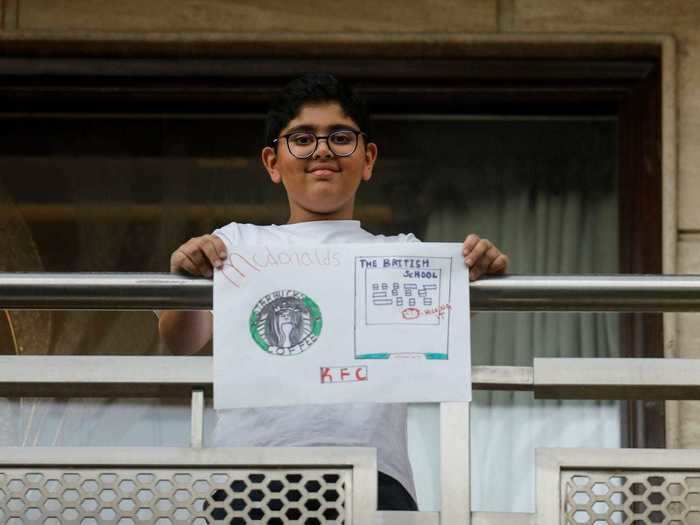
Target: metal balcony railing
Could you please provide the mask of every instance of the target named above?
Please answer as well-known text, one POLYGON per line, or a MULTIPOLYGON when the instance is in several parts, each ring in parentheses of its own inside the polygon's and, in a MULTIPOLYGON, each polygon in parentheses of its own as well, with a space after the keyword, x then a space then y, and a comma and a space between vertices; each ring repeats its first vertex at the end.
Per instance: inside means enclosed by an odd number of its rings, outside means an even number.
MULTIPOLYGON (((470 285, 470 307, 476 311, 576 311, 665 312, 700 311, 700 276, 658 275, 512 275, 500 277, 485 277, 470 285)), ((0 273, 0 307, 11 309, 86 309, 109 310, 196 309, 210 309, 212 305, 212 281, 204 279, 155 273, 0 273)))
MULTIPOLYGON (((0 358, 0 396, 192 396, 192 448, 150 452, 143 449, 110 449, 101 460, 94 451, 67 449, 0 449, 0 520, 25 519, 31 509, 40 522, 47 516, 47 501, 56 500, 61 512, 73 508, 74 514, 55 522, 91 523, 94 504, 134 523, 157 516, 159 501, 172 505, 167 519, 177 524, 176 510, 187 523, 215 521, 216 489, 228 504, 234 500, 243 506, 252 504, 250 487, 237 494, 231 480, 237 476, 283 482, 270 476, 269 467, 284 468, 294 479, 317 475, 319 467, 335 469, 326 481, 322 472, 318 482, 324 487, 345 478, 347 491, 338 496, 346 503, 340 511, 327 502, 317 503, 332 516, 341 511, 345 523, 457 524, 594 523, 627 523, 671 519, 681 523, 700 515, 687 497, 694 480, 699 479, 700 459, 697 452, 662 451, 609 454, 578 450, 570 459, 565 451, 543 452, 538 456, 538 514, 471 513, 469 501, 469 404, 442 402, 440 426, 441 511, 437 512, 376 512, 376 463, 366 449, 320 449, 317 454, 287 449, 201 449, 204 399, 212 390, 212 358, 206 357, 21 356, 0 358), (648 459, 651 470, 687 471, 687 475, 668 476, 660 504, 641 499, 635 488, 616 488, 621 468, 641 470, 648 459), (82 507, 53 496, 47 485, 50 480, 68 483, 61 495, 74 491, 82 507), (132 502, 124 507, 104 502, 92 494, 99 489, 132 502), (157 486, 158 475, 182 480, 161 494, 157 486), (199 475, 206 485, 198 497, 194 483, 199 475), (32 503, 33 482, 43 507, 32 503), (595 492, 601 483, 606 484, 607 499, 595 492), (123 494, 122 481, 133 490, 123 494), (102 475, 118 476, 104 481, 102 475), (589 480, 578 487, 578 479, 589 480)), ((531 390, 539 398, 596 399, 700 399, 700 361, 675 359, 535 359, 532 367, 472 367, 472 382, 474 389, 531 390)), ((614 276, 512 276, 484 279, 470 285, 472 310, 674 312, 700 310, 700 276, 614 276)), ((89 309, 112 310, 205 309, 212 307, 212 281, 162 274, 0 274, 0 307, 11 309, 89 309)), ((290 502, 279 502, 268 523, 286 523, 292 519, 280 514, 290 502)), ((265 501, 277 500, 267 493, 265 501)))

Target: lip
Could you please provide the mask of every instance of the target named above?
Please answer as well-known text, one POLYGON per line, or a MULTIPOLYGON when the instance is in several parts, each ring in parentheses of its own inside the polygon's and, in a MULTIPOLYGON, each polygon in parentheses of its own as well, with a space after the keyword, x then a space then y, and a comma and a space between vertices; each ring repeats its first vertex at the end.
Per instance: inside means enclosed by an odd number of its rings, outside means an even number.
POLYGON ((334 170, 322 168, 323 169, 318 169, 310 170, 308 173, 311 175, 319 177, 331 177, 340 172, 337 171, 339 170, 334 170))
POLYGON ((341 171, 336 168, 331 166, 315 166, 307 170, 307 173, 312 176, 320 178, 329 178, 334 176, 341 171))

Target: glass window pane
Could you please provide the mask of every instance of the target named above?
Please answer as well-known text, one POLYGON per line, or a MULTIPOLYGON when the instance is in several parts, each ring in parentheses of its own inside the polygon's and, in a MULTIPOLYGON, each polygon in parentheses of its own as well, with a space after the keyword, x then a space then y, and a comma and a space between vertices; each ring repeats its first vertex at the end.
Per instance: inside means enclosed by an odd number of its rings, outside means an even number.
MULTIPOLYGON (((265 224, 286 222, 288 209, 282 187, 271 183, 259 160, 263 131, 262 116, 124 117, 6 118, 0 128, 0 236, 8 248, 0 257, 0 271, 167 271, 170 254, 181 242, 231 221, 265 224)), ((355 216, 373 233, 413 232, 425 241, 462 241, 470 231, 490 239, 511 256, 511 273, 616 273, 618 269, 616 146, 616 122, 609 119, 485 118, 423 115, 377 116, 372 140, 379 144, 379 160, 372 181, 360 189, 355 216)), ((532 446, 619 446, 618 404, 534 402, 530 394, 476 393, 473 422, 476 510, 525 511, 532 510, 532 446), (528 436, 515 443, 512 436, 528 436)), ((618 325, 615 314, 481 313, 473 319, 473 364, 531 365, 533 356, 619 356, 618 325)), ((44 354, 167 354, 158 340, 155 316, 147 312, 15 312, 0 317, 0 348, 9 353, 44 354)), ((412 452, 422 509, 437 508, 434 412, 413 408, 410 426, 414 442, 412 452)), ((61 426, 65 418, 49 414, 42 426, 29 417, 40 409, 26 403, 17 434, 21 443, 98 443, 107 433, 61 437, 73 425, 61 426)), ((181 415, 158 422, 133 405, 138 436, 129 433, 129 443, 168 444, 163 434, 188 436, 188 420, 181 415)))

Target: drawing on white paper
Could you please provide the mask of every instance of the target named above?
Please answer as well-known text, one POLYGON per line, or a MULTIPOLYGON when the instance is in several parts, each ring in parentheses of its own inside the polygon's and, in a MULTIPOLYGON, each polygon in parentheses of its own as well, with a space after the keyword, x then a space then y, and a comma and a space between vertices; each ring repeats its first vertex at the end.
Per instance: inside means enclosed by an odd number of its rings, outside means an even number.
POLYGON ((459 243, 376 244, 261 246, 227 245, 229 260, 214 276, 214 405, 216 409, 334 403, 386 402, 390 403, 460 401, 469 400, 469 282, 459 243))
POLYGON ((250 315, 249 322, 250 334, 257 345, 263 350, 273 355, 286 356, 298 355, 309 349, 319 338, 323 323, 320 309, 312 299, 299 291, 289 289, 276 291, 266 295, 256 303, 250 315))
POLYGON ((354 338, 356 359, 388 359, 394 357, 422 357, 426 359, 449 359, 449 348, 450 298, 452 259, 448 257, 418 257, 369 256, 355 258, 355 315, 354 338), (421 325, 423 334, 427 334, 432 341, 431 349, 424 351, 407 351, 399 345, 393 347, 377 348, 377 341, 391 338, 390 330, 409 330, 421 325))

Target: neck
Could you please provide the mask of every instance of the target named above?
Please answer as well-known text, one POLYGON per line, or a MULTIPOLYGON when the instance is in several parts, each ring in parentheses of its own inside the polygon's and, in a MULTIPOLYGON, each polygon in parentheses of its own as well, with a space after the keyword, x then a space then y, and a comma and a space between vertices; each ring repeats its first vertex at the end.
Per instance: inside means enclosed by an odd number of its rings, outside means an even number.
POLYGON ((325 213, 306 209, 299 206, 292 206, 290 202, 290 216, 287 224, 292 224, 304 222, 340 220, 353 220, 354 202, 340 209, 325 213))

